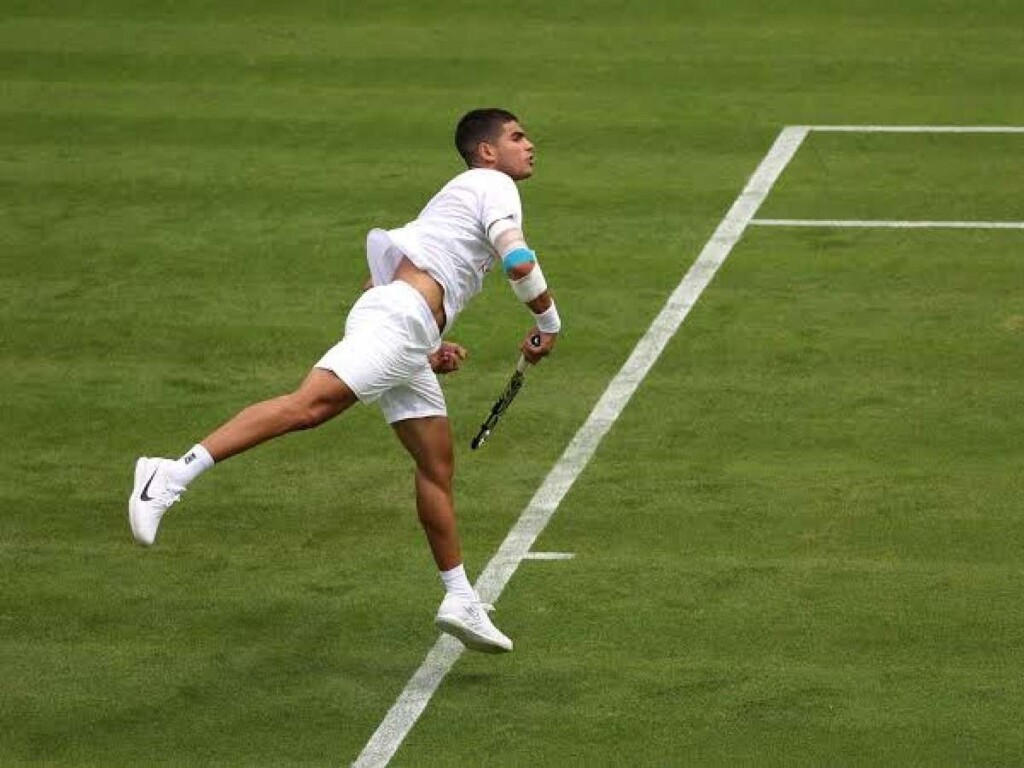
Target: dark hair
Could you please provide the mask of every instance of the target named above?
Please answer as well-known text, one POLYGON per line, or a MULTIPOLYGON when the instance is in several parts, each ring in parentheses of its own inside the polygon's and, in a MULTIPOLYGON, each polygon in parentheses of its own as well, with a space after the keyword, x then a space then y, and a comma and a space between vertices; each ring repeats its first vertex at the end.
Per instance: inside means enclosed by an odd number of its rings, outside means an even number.
POLYGON ((472 168, 477 156, 477 147, 482 142, 493 142, 499 138, 505 123, 519 120, 515 115, 506 110, 498 108, 484 108, 473 110, 465 114, 458 122, 455 133, 455 144, 458 151, 468 165, 472 168))

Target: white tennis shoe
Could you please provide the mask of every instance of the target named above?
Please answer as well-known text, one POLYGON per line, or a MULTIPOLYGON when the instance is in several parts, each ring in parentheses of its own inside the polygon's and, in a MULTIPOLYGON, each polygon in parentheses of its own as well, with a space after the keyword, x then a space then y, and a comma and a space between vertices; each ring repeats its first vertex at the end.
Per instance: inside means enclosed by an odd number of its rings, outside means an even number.
POLYGON ((453 636, 459 640, 469 649, 486 653, 497 653, 512 652, 513 642, 494 626, 487 614, 494 607, 489 604, 481 602, 477 596, 472 599, 453 593, 448 593, 440 605, 435 621, 436 626, 442 631, 453 636))
POLYGON ((173 483, 167 472, 167 467, 175 462, 166 458, 139 458, 135 468, 134 485, 129 501, 129 522, 135 541, 148 547, 154 543, 161 518, 170 507, 179 500, 184 489, 173 483))

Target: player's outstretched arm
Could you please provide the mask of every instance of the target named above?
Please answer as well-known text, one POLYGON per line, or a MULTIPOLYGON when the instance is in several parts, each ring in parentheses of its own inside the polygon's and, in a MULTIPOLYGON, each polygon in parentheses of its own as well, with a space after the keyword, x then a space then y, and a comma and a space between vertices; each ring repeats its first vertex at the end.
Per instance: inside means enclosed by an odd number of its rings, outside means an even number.
POLYGON ((534 251, 528 248, 522 230, 509 219, 502 219, 491 225, 489 236, 502 261, 504 270, 514 293, 532 313, 536 324, 526 336, 521 347, 524 356, 529 363, 536 363, 551 353, 561 329, 561 320, 534 251), (541 341, 537 346, 533 344, 534 339, 541 341))

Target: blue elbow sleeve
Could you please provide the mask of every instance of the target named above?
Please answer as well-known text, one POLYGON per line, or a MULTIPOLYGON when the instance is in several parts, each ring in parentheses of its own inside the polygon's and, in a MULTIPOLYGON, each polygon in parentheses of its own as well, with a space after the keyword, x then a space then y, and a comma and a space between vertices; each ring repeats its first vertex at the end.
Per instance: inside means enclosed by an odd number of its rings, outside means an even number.
POLYGON ((536 262, 536 256, 534 251, 525 247, 520 247, 506 253, 502 260, 504 271, 508 276, 515 267, 528 262, 536 262))

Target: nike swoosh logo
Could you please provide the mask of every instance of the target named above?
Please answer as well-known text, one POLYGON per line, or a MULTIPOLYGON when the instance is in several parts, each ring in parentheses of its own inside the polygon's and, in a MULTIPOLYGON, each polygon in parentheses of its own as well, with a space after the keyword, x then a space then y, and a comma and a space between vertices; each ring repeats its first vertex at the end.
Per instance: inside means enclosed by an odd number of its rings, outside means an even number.
POLYGON ((148 491, 153 480, 158 470, 154 470, 152 474, 143 489, 140 495, 140 499, 145 502, 153 500, 153 497, 148 495, 148 491))

